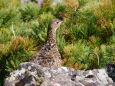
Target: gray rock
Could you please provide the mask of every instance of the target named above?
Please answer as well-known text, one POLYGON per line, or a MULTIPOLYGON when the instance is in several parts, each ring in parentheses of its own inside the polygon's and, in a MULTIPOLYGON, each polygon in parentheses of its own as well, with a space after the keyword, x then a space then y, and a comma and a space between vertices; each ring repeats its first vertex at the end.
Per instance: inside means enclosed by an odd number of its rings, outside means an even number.
POLYGON ((42 67, 33 63, 29 62, 24 62, 26 63, 21 63, 18 69, 18 70, 15 71, 9 74, 11 75, 5 79, 5 86, 115 86, 115 84, 111 78, 109 78, 107 74, 105 69, 101 69, 87 70, 88 71, 82 70, 76 70, 71 68, 63 67, 52 67, 50 68, 46 67, 42 67))
POLYGON ((107 64, 106 67, 107 72, 109 76, 109 78, 110 76, 115 83, 115 63, 111 64, 107 64))

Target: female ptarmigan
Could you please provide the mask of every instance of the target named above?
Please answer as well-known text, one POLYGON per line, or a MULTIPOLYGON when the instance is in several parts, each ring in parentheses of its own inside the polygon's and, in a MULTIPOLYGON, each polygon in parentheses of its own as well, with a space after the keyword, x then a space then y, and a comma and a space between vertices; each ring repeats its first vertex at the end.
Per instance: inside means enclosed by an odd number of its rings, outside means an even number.
POLYGON ((59 52, 58 49, 56 42, 56 32, 57 28, 61 25, 62 21, 58 19, 55 19, 49 23, 48 27, 47 38, 44 44, 36 55, 32 56, 32 59, 31 57, 30 62, 32 62, 36 64, 40 65, 44 67, 59 66, 61 66, 61 58, 60 60, 61 57, 59 52))

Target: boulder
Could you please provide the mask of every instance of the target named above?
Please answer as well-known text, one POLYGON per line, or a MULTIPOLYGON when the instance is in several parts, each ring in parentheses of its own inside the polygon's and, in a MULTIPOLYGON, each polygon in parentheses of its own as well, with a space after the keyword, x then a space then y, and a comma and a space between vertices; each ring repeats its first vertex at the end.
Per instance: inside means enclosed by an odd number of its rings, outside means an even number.
POLYGON ((115 63, 111 63, 113 64, 107 64, 106 66, 106 70, 109 77, 111 77, 114 82, 115 82, 115 63))
POLYGON ((71 68, 63 67, 50 67, 52 68, 44 67, 40 66, 30 62, 25 62, 20 64, 18 69, 10 73, 9 78, 8 76, 5 80, 5 86, 115 86, 115 84, 112 79, 108 76, 108 74, 104 68, 102 69, 86 70, 87 71, 83 70, 76 70, 71 68))

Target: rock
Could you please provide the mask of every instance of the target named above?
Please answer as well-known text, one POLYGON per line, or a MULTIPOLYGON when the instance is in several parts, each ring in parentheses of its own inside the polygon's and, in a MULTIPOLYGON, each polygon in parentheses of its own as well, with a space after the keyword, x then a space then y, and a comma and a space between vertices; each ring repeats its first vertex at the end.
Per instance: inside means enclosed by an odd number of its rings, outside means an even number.
POLYGON ((111 64, 107 64, 106 66, 106 70, 109 76, 109 78, 110 76, 115 83, 115 63, 111 64))
POLYGON ((42 67, 39 65, 37 65, 33 63, 29 62, 24 62, 26 63, 21 63, 18 69, 18 70, 15 71, 10 73, 10 76, 5 79, 5 86, 115 86, 115 84, 111 78, 109 77, 108 76, 105 69, 101 69, 87 70, 88 71, 82 70, 76 70, 71 68, 63 67, 52 67, 50 68, 46 67, 42 67))

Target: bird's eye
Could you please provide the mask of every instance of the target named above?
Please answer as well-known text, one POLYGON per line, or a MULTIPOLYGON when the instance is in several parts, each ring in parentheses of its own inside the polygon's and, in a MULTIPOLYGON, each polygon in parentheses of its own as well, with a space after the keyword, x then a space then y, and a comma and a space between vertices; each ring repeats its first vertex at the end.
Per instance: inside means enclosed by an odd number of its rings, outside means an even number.
POLYGON ((60 22, 55 22, 58 24, 60 22))

